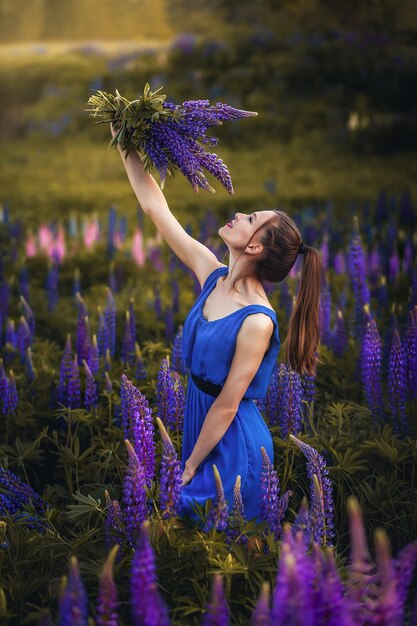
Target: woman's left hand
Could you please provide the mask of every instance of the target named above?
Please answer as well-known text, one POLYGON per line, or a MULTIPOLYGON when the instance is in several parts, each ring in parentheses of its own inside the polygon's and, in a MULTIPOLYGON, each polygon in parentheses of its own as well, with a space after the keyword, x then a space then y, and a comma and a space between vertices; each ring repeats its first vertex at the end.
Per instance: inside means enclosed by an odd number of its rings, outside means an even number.
POLYGON ((186 464, 182 476, 182 481, 181 486, 183 486, 187 484, 192 480, 195 475, 196 471, 195 469, 190 467, 186 464))

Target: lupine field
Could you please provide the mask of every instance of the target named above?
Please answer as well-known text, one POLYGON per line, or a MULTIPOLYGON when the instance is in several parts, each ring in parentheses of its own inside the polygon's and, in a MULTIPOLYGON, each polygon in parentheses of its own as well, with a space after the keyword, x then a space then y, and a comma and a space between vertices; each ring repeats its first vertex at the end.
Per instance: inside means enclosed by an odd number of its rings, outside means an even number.
MULTIPOLYGON (((0 624, 56 626, 417 626, 417 329, 416 44, 417 20, 413 3, 355 3, 354 9, 324 3, 264 3, 218 1, 214 10, 196 0, 191 13, 186 0, 146 4, 149 20, 140 4, 101 0, 94 19, 81 0, 42 3, 16 1, 16 8, 0 2, 0 28, 5 46, 0 47, 0 132, 3 142, 0 157, 0 624), (213 176, 203 184, 186 168, 163 186, 168 204, 185 229, 227 263, 226 248, 216 231, 237 212, 282 208, 294 219, 306 243, 320 249, 326 272, 320 311, 321 347, 316 376, 300 376, 288 367, 281 347, 266 398, 256 402, 274 438, 274 459, 263 450, 259 521, 246 519, 238 475, 230 508, 224 497, 221 477, 215 465, 216 498, 197 508, 199 526, 184 517, 179 506, 183 412, 189 374, 181 357, 182 325, 200 289, 194 274, 171 253, 136 203, 118 154, 106 149, 111 139, 108 124, 94 127, 85 106, 92 93, 121 91, 128 98, 139 97, 146 83, 168 95, 166 111, 187 105, 191 130, 197 109, 221 102, 258 116, 227 121, 206 143, 219 153, 206 160, 213 176), (53 42, 75 37, 79 43, 58 54, 53 42), (160 42, 133 41, 136 31, 160 42)), ((304 258, 300 255, 284 282, 265 285, 284 341, 304 258)), ((164 181, 169 163, 154 161, 156 182, 164 181)))

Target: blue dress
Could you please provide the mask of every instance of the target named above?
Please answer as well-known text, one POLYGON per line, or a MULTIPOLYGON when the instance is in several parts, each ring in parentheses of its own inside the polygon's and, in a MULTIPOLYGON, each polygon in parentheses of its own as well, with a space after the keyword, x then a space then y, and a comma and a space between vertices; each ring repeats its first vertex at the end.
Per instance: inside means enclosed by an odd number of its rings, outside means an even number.
MULTIPOLYGON (((184 323, 182 341, 182 354, 186 365, 194 375, 217 385, 224 385, 234 356, 238 331, 247 315, 263 312, 274 321, 274 329, 269 346, 257 371, 239 405, 236 415, 221 439, 199 466, 192 480, 181 488, 182 514, 199 524, 199 519, 191 508, 195 500, 204 507, 207 498, 215 499, 216 491, 212 465, 216 464, 221 477, 227 502, 230 510, 233 504, 233 492, 236 476, 240 473, 242 498, 247 519, 258 518, 260 483, 262 460, 261 445, 265 448, 271 461, 273 460, 273 444, 270 432, 253 399, 265 397, 275 363, 279 352, 280 342, 277 319, 274 310, 262 305, 251 304, 219 319, 208 321, 203 316, 204 301, 215 287, 219 278, 228 273, 228 266, 221 266, 213 271, 206 280, 200 293, 184 323)), ((183 471, 186 460, 190 457, 207 413, 216 398, 198 389, 190 375, 188 383, 184 420, 181 467, 183 471)))

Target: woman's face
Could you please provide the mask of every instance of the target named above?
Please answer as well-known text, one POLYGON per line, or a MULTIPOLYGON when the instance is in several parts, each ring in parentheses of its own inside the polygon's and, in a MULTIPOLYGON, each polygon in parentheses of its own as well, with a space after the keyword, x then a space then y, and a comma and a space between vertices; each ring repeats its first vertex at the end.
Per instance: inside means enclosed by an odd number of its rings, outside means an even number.
POLYGON ((223 226, 219 229, 218 233, 228 246, 239 251, 245 248, 249 241, 251 240, 249 245, 253 246, 260 244, 260 240, 262 235, 262 230, 261 226, 272 218, 277 216, 273 210, 266 210, 264 211, 256 211, 250 214, 236 213, 234 219, 223 226), (254 235, 252 240, 252 235, 254 235))

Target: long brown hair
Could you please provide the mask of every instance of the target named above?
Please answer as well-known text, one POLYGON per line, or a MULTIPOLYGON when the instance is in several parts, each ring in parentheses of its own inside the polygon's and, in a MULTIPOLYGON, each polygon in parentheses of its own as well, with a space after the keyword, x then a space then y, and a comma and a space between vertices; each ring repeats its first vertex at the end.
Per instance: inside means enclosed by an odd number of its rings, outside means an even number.
MULTIPOLYGON (((286 359, 292 368, 300 374, 307 373, 313 376, 316 372, 320 342, 320 327, 319 314, 321 293, 325 277, 325 269, 318 250, 311 246, 305 244, 305 250, 298 293, 288 324, 287 335, 284 342, 286 359)), ((265 248, 261 258, 257 261, 255 270, 261 282, 266 281, 278 283, 285 279, 296 261, 302 237, 294 221, 283 210, 274 210, 275 217, 261 225, 252 235, 248 243, 259 229, 262 229, 261 242, 265 248)))

